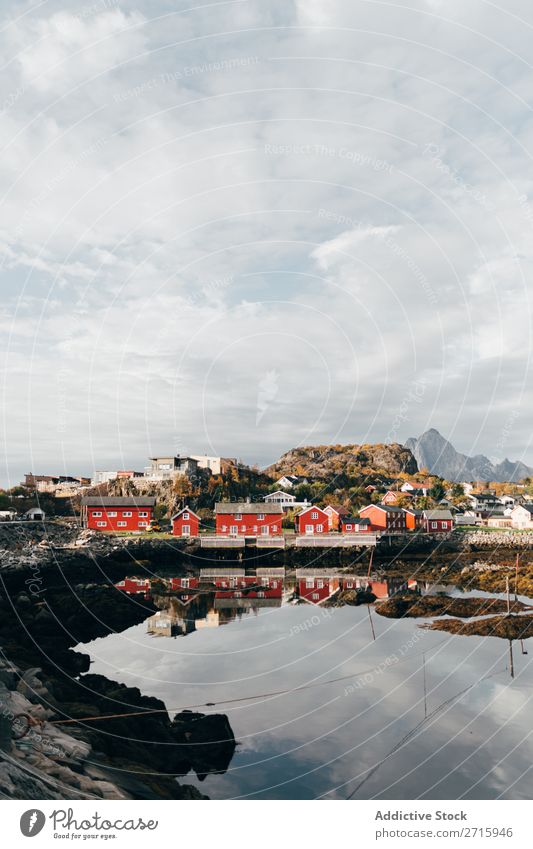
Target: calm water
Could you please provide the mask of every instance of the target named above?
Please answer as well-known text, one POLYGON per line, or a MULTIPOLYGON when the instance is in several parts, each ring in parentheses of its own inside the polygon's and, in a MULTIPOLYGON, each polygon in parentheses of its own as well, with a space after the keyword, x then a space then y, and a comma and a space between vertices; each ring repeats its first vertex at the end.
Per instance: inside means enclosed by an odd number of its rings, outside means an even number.
POLYGON ((338 798, 532 798, 533 791, 531 730, 532 726, 533 652, 522 654, 520 643, 513 643, 514 679, 509 676, 509 642, 495 638, 465 637, 419 629, 420 620, 393 620, 378 616, 372 606, 323 608, 324 587, 311 586, 301 592, 308 600, 293 603, 294 582, 274 590, 264 587, 264 597, 235 598, 236 588, 219 589, 216 595, 187 592, 179 599, 157 598, 162 612, 129 630, 78 647, 93 657, 92 670, 162 699, 170 711, 196 705, 200 711, 226 713, 239 745, 225 775, 210 775, 201 784, 193 773, 185 779, 212 798, 281 798, 285 799, 338 798), (216 707, 200 707, 216 701, 216 707))

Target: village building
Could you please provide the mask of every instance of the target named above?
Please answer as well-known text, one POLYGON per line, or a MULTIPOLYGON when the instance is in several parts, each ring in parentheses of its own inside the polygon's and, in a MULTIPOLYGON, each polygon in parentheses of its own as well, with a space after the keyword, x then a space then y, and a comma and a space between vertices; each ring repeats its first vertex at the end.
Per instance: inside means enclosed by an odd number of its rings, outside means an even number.
POLYGON ((449 533, 453 528, 453 518, 451 512, 447 510, 434 509, 436 510, 426 510, 423 512, 422 525, 425 531, 430 534, 439 533, 449 533))
POLYGON ((368 518, 371 525, 370 530, 375 531, 380 531, 388 533, 402 533, 406 531, 406 522, 405 511, 401 508, 388 505, 378 504, 372 504, 364 507, 359 510, 359 514, 361 518, 368 518))
POLYGON ((104 531, 118 531, 141 532, 147 529, 152 520, 156 502, 156 498, 147 496, 127 497, 89 496, 82 499, 81 505, 83 526, 90 529, 104 531))
POLYGON ((216 527, 216 535, 229 536, 280 536, 282 532, 283 507, 279 504, 264 502, 247 503, 225 502, 220 502, 215 505, 216 527))
POLYGON ((511 524, 514 529, 533 529, 533 503, 525 503, 527 504, 515 506, 511 512, 511 524))
POLYGON ((337 577, 322 577, 310 575, 298 578, 298 594, 300 598, 313 604, 318 605, 330 598, 340 589, 340 579, 337 577))
POLYGON ((410 498, 412 497, 411 493, 399 491, 389 490, 382 496, 381 503, 387 505, 395 505, 400 498, 410 498))
POLYGON ((303 510, 296 516, 295 525, 297 533, 309 535, 316 534, 324 534, 329 532, 329 519, 328 515, 325 511, 314 505, 303 510))
POLYGON ((328 515, 328 524, 329 530, 338 531, 340 527, 340 520, 342 516, 346 516, 350 514, 350 512, 347 508, 341 507, 333 507, 332 505, 328 505, 324 508, 324 512, 328 515))
POLYGON ((22 518, 25 520, 34 521, 45 521, 45 513, 41 508, 37 507, 33 507, 28 510, 24 513, 22 518))
POLYGON ((188 537, 197 537, 199 534, 200 517, 187 506, 171 517, 173 536, 188 537))
POLYGON ((415 481, 406 481, 400 488, 402 493, 409 493, 415 497, 427 496, 428 493, 434 484, 430 481, 417 482, 415 481))
POLYGON ((308 478, 302 476, 288 475, 284 475, 276 481, 276 485, 283 488, 288 489, 292 489, 293 487, 309 483, 308 478))
POLYGON ((191 455, 191 459, 196 461, 198 465, 198 468, 207 469, 211 472, 212 475, 220 475, 222 468, 222 459, 221 457, 206 455, 191 455))
POLYGON ((151 587, 151 583, 149 578, 127 577, 113 585, 118 589, 128 594, 136 594, 141 593, 146 594, 150 592, 151 587))
POLYGON ((342 534, 347 534, 367 532, 371 531, 371 524, 370 519, 353 516, 348 514, 340 516, 340 522, 339 529, 342 534))
POLYGON ((406 530, 417 530, 423 527, 423 511, 409 507, 404 509, 406 521, 406 530))
POLYGON ((282 490, 278 490, 278 491, 271 493, 264 497, 264 501, 268 503, 274 503, 281 504, 284 509, 292 509, 296 501, 296 496, 286 492, 282 490))
POLYGON ((3 510, 1 511, 0 512, 0 521, 13 521, 16 517, 16 512, 11 510, 3 510))
POLYGON ((196 473, 199 465, 197 460, 191 457, 169 456, 150 457, 151 465, 145 469, 145 476, 153 480, 161 480, 170 479, 177 476, 182 476, 186 475, 191 476, 196 473))

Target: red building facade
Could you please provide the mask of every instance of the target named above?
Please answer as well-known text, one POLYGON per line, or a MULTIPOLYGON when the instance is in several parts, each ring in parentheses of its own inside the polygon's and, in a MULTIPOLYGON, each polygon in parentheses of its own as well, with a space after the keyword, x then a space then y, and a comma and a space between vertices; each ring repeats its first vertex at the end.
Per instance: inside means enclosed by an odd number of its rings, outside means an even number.
POLYGON ((311 575, 308 577, 298 579, 298 594, 300 598, 315 604, 319 604, 329 598, 337 592, 340 586, 340 579, 331 577, 319 577, 311 575))
POLYGON ((183 537, 195 537, 199 535, 200 517, 187 506, 177 513, 172 518, 172 531, 173 535, 183 537))
POLYGON ((95 496, 82 498, 82 520, 84 527, 94 530, 117 532, 141 532, 147 529, 152 520, 156 502, 154 497, 113 497, 95 496))
POLYGON ((223 536, 282 536, 282 529, 283 508, 280 504, 263 502, 247 503, 220 502, 215 505, 216 523, 216 534, 223 536))
POLYGON ((371 532, 371 521, 367 518, 361 518, 348 515, 349 516, 342 516, 340 520, 340 531, 344 534, 360 533, 371 532))
POLYGON ((296 533, 301 534, 311 535, 314 534, 324 534, 329 532, 329 517, 325 510, 312 505, 304 510, 296 516, 296 533))
POLYGON ((401 508, 379 504, 372 504, 362 508, 359 512, 361 518, 369 518, 372 531, 393 532, 405 532, 406 528, 406 522, 405 511, 401 508))
POLYGON ((453 528, 453 518, 451 512, 447 510, 429 510, 423 512, 422 523, 423 527, 426 532, 431 534, 450 533, 453 528))

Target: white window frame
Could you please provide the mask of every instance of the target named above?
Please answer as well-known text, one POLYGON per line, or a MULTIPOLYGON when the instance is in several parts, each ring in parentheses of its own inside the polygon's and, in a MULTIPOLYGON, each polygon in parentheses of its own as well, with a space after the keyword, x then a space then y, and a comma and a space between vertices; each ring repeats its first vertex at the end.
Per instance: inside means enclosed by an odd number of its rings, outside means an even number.
POLYGON ((189 512, 185 512, 182 514, 182 518, 185 520, 189 520, 190 517, 189 512))
POLYGON ((316 525, 316 532, 319 533, 323 533, 324 527, 322 523, 316 525))
POLYGON ((438 525, 438 522, 434 521, 432 521, 431 525, 432 529, 437 529, 438 525))
POLYGON ((127 522, 120 520, 121 521, 117 521, 116 526, 119 527, 127 527, 127 522))
POLYGON ((139 511, 139 518, 148 518, 148 514, 149 515, 147 511, 139 511))
POLYGON ((182 536, 191 536, 191 526, 188 524, 184 525, 182 525, 182 536))
POLYGON ((311 519, 313 520, 317 520, 319 516, 318 512, 316 511, 312 511, 311 514, 311 519))
POLYGON ((122 511, 122 517, 125 518, 131 518, 133 514, 132 511, 122 511))
POLYGON ((258 513, 257 516, 257 520, 260 521, 264 520, 265 518, 265 514, 263 513, 258 513))
POLYGON ((116 518, 118 514, 117 515, 117 511, 106 511, 106 514, 108 518, 116 518))
POLYGON ((235 513, 234 516, 234 520, 237 521, 241 521, 242 519, 242 513, 235 513))
POLYGON ((98 521, 97 523, 97 527, 107 527, 107 522, 105 521, 98 521))
POLYGON ((102 511, 93 511, 90 515, 94 518, 98 518, 102 517, 102 511))
POLYGON ((148 525, 149 524, 145 521, 138 521, 138 526, 139 528, 143 527, 147 527, 148 525))

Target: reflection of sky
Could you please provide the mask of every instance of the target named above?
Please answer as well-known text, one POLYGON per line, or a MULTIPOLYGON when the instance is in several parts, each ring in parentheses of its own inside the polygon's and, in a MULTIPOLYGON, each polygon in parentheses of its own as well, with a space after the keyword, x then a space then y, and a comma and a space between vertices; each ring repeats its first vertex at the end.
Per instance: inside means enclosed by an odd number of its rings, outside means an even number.
POLYGON ((87 645, 94 662, 90 670, 139 688, 143 694, 162 698, 169 709, 289 689, 348 675, 355 679, 312 687, 306 690, 211 708, 227 714, 239 744, 227 775, 208 777, 200 786, 211 798, 229 798, 243 795, 261 798, 347 798, 374 765, 381 761, 424 717, 422 652, 426 657, 427 722, 374 772, 355 794, 354 798, 458 798, 531 797, 533 789, 530 773, 531 745, 529 740, 532 687, 531 656, 521 655, 519 642, 514 644, 515 678, 512 682, 507 670, 509 643, 495 638, 462 637, 420 630, 413 620, 392 620, 372 615, 377 640, 373 642, 367 606, 325 610, 310 605, 288 606, 248 614, 224 627, 198 630, 185 638, 159 639, 147 636, 145 623, 87 645), (357 675, 382 668, 387 657, 392 661, 387 670, 371 673, 360 687, 353 687, 357 675), (477 681, 476 685, 432 716, 435 709, 477 681))

